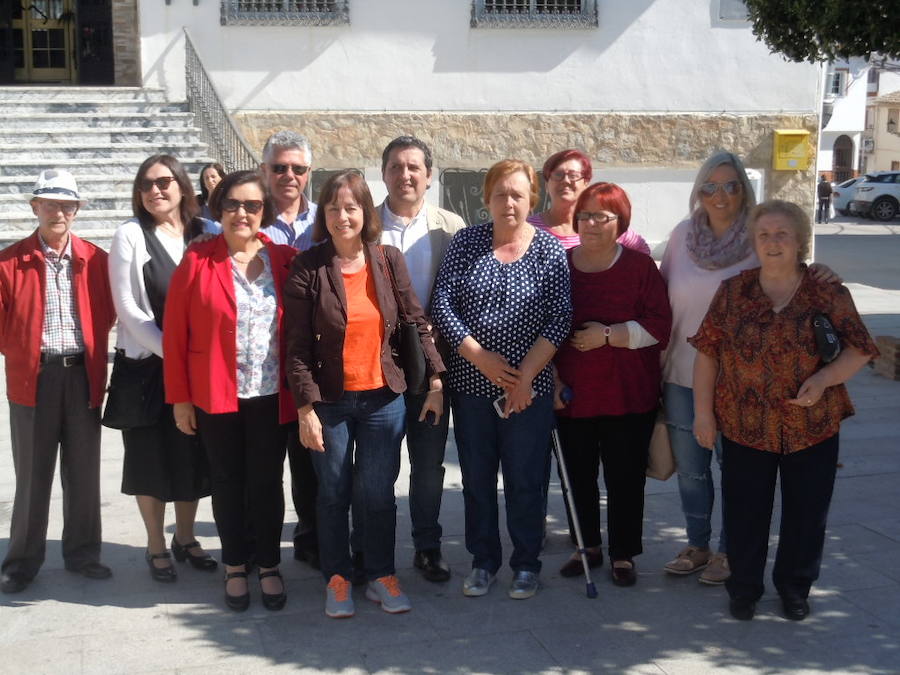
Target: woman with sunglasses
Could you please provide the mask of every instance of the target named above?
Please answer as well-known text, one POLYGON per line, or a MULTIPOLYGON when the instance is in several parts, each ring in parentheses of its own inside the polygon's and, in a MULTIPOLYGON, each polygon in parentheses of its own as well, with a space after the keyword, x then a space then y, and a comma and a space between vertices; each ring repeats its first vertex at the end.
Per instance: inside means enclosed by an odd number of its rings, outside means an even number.
MULTIPOLYGON (((526 221, 554 235, 567 250, 579 245, 580 240, 574 220, 575 205, 580 195, 592 180, 592 165, 589 157, 578 149, 566 149, 551 155, 543 165, 542 174, 550 204, 548 210, 530 215, 526 221)), ((650 250, 645 240, 637 233, 630 229, 626 229, 617 242, 626 247, 648 254, 650 250)))
POLYGON ((274 207, 258 172, 242 171, 227 175, 213 194, 209 208, 224 229, 220 236, 191 246, 173 276, 165 315, 164 332, 166 399, 173 404, 176 427, 188 438, 199 433, 209 457, 214 515, 222 546, 222 560, 225 566, 225 605, 238 612, 246 609, 250 603, 247 562, 252 559, 259 567, 262 604, 269 610, 281 610, 287 601, 278 567, 284 511, 282 476, 288 423, 296 419, 296 411, 285 385, 282 292, 295 251, 289 246, 273 244, 259 229, 274 219, 274 207))
MULTIPOLYGON (((693 373, 696 350, 687 340, 696 333, 721 282, 760 264, 747 231, 747 215, 757 201, 742 162, 734 153, 718 151, 704 162, 697 175, 689 200, 690 216, 676 226, 671 234, 664 253, 660 270, 667 283, 673 317, 672 332, 663 372, 663 398, 670 440, 676 462, 681 503, 686 522, 688 544, 663 568, 671 575, 688 575, 703 570, 698 581, 710 585, 721 585, 730 577, 727 555, 727 540, 724 524, 720 531, 717 552, 710 550, 714 488, 711 466, 712 452, 699 444, 693 435, 694 411, 693 373)), ((816 277, 825 281, 841 281, 824 265, 812 265, 811 269, 816 277)), ((721 442, 718 438, 713 446, 716 459, 721 467, 721 442)))
MULTIPOLYGON (((602 565, 600 516, 599 467, 601 461, 607 493, 608 549, 613 584, 630 587, 638 580, 633 557, 641 553, 645 479, 649 446, 658 407, 661 375, 660 356, 668 341, 671 324, 671 312, 663 280, 652 258, 622 246, 617 240, 629 229, 632 205, 622 187, 601 181, 584 189, 575 206, 575 224, 582 243, 567 252, 571 277, 574 331, 555 354, 557 423, 570 479, 574 505, 582 530, 590 567, 602 565), (565 386, 573 393, 569 401, 561 399, 565 386)), ((561 576, 573 577, 583 572, 581 557, 576 551, 560 570, 561 576)))
POLYGON ((161 411, 155 423, 123 430, 124 456, 122 493, 135 496, 147 533, 146 560, 153 580, 164 582, 176 581, 177 575, 167 548, 164 534, 166 503, 174 502, 175 530, 170 547, 177 561, 188 561, 198 570, 214 570, 218 565, 202 548, 194 537, 194 523, 199 498, 209 495, 208 469, 203 449, 194 437, 183 436, 175 427, 171 407, 163 405, 162 377, 163 363, 163 317, 171 278, 190 240, 200 232, 203 223, 197 218, 198 208, 190 179, 179 161, 170 155, 153 155, 142 163, 134 180, 132 202, 134 217, 118 227, 112 239, 109 264, 110 280, 118 321, 115 370, 121 366, 127 372, 141 371, 145 382, 155 382, 159 386, 144 393, 158 399, 153 402, 161 411))

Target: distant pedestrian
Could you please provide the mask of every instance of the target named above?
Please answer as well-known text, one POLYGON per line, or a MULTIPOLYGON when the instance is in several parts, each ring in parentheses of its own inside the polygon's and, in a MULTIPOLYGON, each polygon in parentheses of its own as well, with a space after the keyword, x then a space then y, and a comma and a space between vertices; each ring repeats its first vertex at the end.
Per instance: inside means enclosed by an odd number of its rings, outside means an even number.
POLYGON ((816 223, 828 223, 829 217, 831 198, 833 190, 832 184, 828 180, 824 174, 820 177, 820 181, 817 186, 817 197, 818 199, 816 217, 816 223))
POLYGON ((39 225, 35 233, 0 252, 0 350, 6 357, 7 394, 10 408, 11 439, 16 485, 7 555, 2 564, 1 591, 8 594, 24 590, 38 572, 44 560, 51 493, 58 449, 60 453, 64 524, 61 546, 66 569, 92 579, 110 578, 111 570, 99 562, 101 543, 100 484, 100 408, 106 383, 108 334, 115 319, 107 268, 107 253, 69 232, 80 207, 86 202, 79 195, 75 179, 68 171, 49 169, 39 175, 30 202, 39 225))

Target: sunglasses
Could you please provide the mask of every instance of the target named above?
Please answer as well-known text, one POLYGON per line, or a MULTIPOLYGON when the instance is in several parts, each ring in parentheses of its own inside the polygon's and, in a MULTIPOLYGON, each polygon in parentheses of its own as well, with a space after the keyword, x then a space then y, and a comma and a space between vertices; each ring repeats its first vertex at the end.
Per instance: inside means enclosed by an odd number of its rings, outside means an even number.
POLYGON ((734 195, 739 193, 741 189, 741 184, 738 180, 733 180, 722 183, 708 182, 701 185, 699 189, 702 194, 706 196, 714 196, 720 188, 728 195, 734 195))
POLYGON ((580 180, 584 177, 584 173, 582 172, 571 170, 568 171, 559 169, 550 173, 550 178, 556 181, 560 181, 567 179, 573 182, 576 182, 580 180))
POLYGON ((168 189, 170 185, 176 179, 172 176, 168 176, 166 177, 160 177, 152 180, 147 178, 141 179, 138 183, 138 189, 142 192, 148 192, 153 189, 154 184, 160 191, 164 191, 168 189))
POLYGON ((264 207, 264 202, 260 200, 248 200, 242 201, 230 198, 222 199, 221 206, 223 212, 235 212, 242 207, 243 207, 246 213, 254 215, 260 213, 264 207))
POLYGON ((593 221, 596 225, 604 225, 610 222, 618 219, 618 216, 614 214, 612 215, 599 212, 578 212, 576 215, 576 219, 581 222, 593 221))
POLYGON ((278 163, 269 164, 269 166, 274 173, 280 175, 285 174, 290 168, 295 176, 302 176, 309 170, 310 166, 297 165, 278 163))

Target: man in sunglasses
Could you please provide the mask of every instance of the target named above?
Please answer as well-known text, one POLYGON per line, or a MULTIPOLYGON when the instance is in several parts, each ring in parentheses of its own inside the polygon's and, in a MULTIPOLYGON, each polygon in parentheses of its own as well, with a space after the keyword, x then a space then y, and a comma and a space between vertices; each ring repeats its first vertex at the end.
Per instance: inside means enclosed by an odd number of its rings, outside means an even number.
POLYGON ((290 130, 280 130, 268 138, 263 149, 263 161, 261 168, 276 206, 278 215, 274 224, 266 229, 266 234, 274 243, 290 245, 302 252, 312 246, 311 234, 317 208, 316 204, 308 200, 304 193, 310 176, 312 155, 310 143, 306 137, 290 130))
POLYGON ((5 356, 11 437, 16 483, 8 550, 2 565, 0 592, 18 593, 28 586, 44 562, 51 493, 57 456, 60 455, 64 523, 62 549, 66 569, 91 579, 104 579, 112 575, 110 569, 99 562, 101 545, 100 487, 100 410, 106 383, 108 335, 116 318, 109 285, 106 252, 69 232, 82 204, 74 177, 67 171, 50 169, 40 173, 29 202, 39 223, 35 233, 0 252, 0 350, 5 356))
MULTIPOLYGON (((301 251, 312 248, 312 227, 318 206, 306 198, 304 193, 310 176, 312 153, 309 141, 305 136, 289 130, 281 130, 269 137, 264 146, 261 171, 266 180, 278 214, 274 224, 265 229, 265 234, 275 243, 289 245, 301 251)), ((299 431, 296 427, 289 433, 287 451, 291 473, 292 498, 298 521, 294 531, 294 559, 306 562, 315 569, 319 569, 319 562, 316 513, 317 479, 307 450, 299 443, 299 431)))

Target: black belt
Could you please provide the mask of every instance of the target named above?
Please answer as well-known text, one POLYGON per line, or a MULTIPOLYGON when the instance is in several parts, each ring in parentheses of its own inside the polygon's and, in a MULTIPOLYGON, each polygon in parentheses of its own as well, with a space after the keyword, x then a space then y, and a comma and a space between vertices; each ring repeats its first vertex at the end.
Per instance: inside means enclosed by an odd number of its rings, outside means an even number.
POLYGON ((45 353, 41 353, 40 360, 41 364, 50 365, 60 365, 64 367, 69 367, 84 364, 84 354, 82 353, 67 355, 62 355, 45 353))

